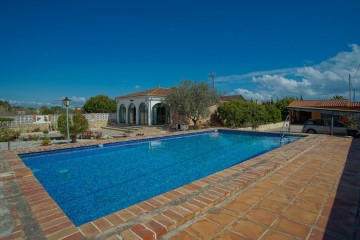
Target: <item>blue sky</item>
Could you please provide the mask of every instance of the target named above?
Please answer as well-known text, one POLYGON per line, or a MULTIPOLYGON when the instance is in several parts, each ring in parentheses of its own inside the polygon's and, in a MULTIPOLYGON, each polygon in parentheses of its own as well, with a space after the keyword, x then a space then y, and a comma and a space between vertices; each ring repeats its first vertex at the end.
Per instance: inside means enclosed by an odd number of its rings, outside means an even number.
MULTIPOLYGON (((9 101, 14 105, 60 105, 59 99, 66 96, 73 98, 73 105, 82 105, 86 99, 99 93, 114 97, 136 91, 135 86, 140 86, 140 91, 158 86, 169 87, 179 84, 181 80, 209 81, 209 72, 216 72, 216 89, 229 94, 241 94, 247 98, 265 100, 271 97, 278 98, 289 95, 313 99, 330 98, 337 94, 348 97, 348 73, 354 75, 360 62, 360 39, 359 22, 360 0, 324 1, 259 1, 196 0, 168 1, 93 1, 89 0, 79 1, 34 1, 2 0, 0 6, 0 99, 9 101)), ((360 88, 360 73, 353 78, 353 88, 360 88)), ((360 89, 357 94, 360 101, 360 89)))

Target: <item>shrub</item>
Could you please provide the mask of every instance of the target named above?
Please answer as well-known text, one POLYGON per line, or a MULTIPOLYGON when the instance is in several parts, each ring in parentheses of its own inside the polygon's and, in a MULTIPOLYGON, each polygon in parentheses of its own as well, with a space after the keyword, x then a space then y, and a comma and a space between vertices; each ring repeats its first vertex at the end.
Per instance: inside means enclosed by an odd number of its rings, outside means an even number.
POLYGON ((13 121, 13 118, 5 117, 0 117, 0 122, 9 122, 13 121))
POLYGON ((12 141, 19 138, 19 137, 21 133, 20 131, 16 131, 9 129, 4 128, 0 128, 0 142, 3 142, 12 141))
MULTIPOLYGON (((70 116, 69 117, 69 133, 73 143, 76 142, 76 138, 78 134, 81 134, 85 132, 88 128, 88 122, 87 120, 81 113, 77 112, 72 116, 72 120, 70 116)), ((67 131, 66 126, 66 115, 60 115, 58 119, 58 128, 61 134, 66 138, 67 131)))
POLYGON ((40 136, 36 135, 33 135, 31 139, 32 141, 36 141, 40 140, 40 136))
POLYGON ((37 127, 33 129, 33 132, 41 132, 41 131, 40 127, 37 127))
POLYGON ((280 109, 276 108, 276 106, 272 105, 267 105, 265 106, 268 117, 267 122, 272 123, 274 123, 281 122, 282 118, 280 109))
POLYGON ((42 145, 46 146, 50 144, 51 143, 51 139, 49 137, 45 137, 44 139, 43 137, 42 144, 42 145))
POLYGON ((247 101, 239 100, 235 100, 226 102, 218 107, 219 116, 223 122, 225 126, 232 127, 251 127, 256 128, 263 124, 273 122, 277 122, 281 121, 281 114, 279 109, 272 105, 259 105, 255 103, 247 101))
POLYGON ((48 134, 49 132, 49 130, 45 129, 43 131, 44 134, 48 134))
POLYGON ((296 98, 294 97, 286 97, 279 100, 275 103, 275 105, 281 112, 281 117, 284 121, 289 113, 287 106, 292 102, 296 100, 296 98))

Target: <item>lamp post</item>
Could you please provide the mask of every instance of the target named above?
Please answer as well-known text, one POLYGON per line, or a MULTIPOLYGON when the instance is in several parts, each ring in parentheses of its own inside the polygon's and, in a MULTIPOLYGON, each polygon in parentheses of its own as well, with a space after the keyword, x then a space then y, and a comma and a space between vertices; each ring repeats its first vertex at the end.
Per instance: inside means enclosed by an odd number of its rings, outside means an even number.
POLYGON ((70 105, 70 101, 72 101, 68 98, 66 96, 63 100, 62 98, 62 101, 66 108, 66 120, 67 136, 67 142, 70 143, 69 132, 69 127, 68 112, 68 106, 70 105))

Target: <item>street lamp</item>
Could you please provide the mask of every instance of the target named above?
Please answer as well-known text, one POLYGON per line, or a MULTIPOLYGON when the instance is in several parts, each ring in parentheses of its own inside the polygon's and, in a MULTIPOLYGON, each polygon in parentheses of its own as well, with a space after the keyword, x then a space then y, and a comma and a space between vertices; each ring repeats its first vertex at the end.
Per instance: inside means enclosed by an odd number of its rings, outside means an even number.
POLYGON ((67 142, 70 143, 69 136, 69 127, 68 112, 68 107, 70 104, 71 100, 69 98, 65 97, 66 98, 62 99, 62 102, 66 108, 66 120, 67 136, 67 142))

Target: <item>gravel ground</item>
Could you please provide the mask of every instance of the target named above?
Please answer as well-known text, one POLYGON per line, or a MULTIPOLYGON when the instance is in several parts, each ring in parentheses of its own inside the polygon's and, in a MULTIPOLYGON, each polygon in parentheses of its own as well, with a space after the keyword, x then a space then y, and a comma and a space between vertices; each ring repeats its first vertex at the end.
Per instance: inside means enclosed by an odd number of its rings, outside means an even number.
MULTIPOLYGON (((42 141, 41 140, 35 141, 21 141, 17 140, 17 141, 10 142, 10 148, 11 150, 31 148, 41 146, 42 141)), ((158 134, 163 130, 155 128, 145 127, 138 130, 139 131, 134 131, 130 133, 127 133, 128 136, 136 136, 137 133, 143 134, 146 136, 150 136, 156 134, 158 134)), ((93 131, 98 131, 102 132, 102 136, 121 136, 126 133, 124 131, 108 129, 104 129, 100 128, 102 129, 90 129, 93 131)), ((22 133, 20 138, 28 138, 29 135, 42 137, 45 135, 42 133, 22 133)), ((61 138, 61 134, 59 132, 55 131, 49 133, 48 136, 52 138, 61 138)), ((52 140, 51 143, 52 145, 59 144, 65 144, 68 142, 65 140, 52 140)), ((8 143, 6 142, 0 142, 0 151, 3 150, 7 150, 8 148, 8 143)), ((97 140, 85 139, 77 139, 78 142, 94 142, 97 140)))
MULTIPOLYGON (((42 141, 40 140, 38 141, 18 141, 10 142, 10 150, 24 149, 28 148, 37 147, 41 146, 42 141)), ((65 140, 52 140, 51 143, 52 145, 61 144, 65 144, 68 142, 65 140)), ((0 150, 7 150, 8 148, 8 143, 6 142, 0 142, 0 150)), ((97 140, 81 139, 76 140, 79 142, 93 142, 97 140)))
MULTIPOLYGON (((291 133, 302 133, 302 131, 301 131, 303 127, 303 125, 291 125, 291 133)), ((280 132, 281 128, 281 127, 280 128, 270 129, 266 131, 268 132, 280 132)), ((284 131, 287 131, 287 127, 283 128, 286 130, 284 131)))

